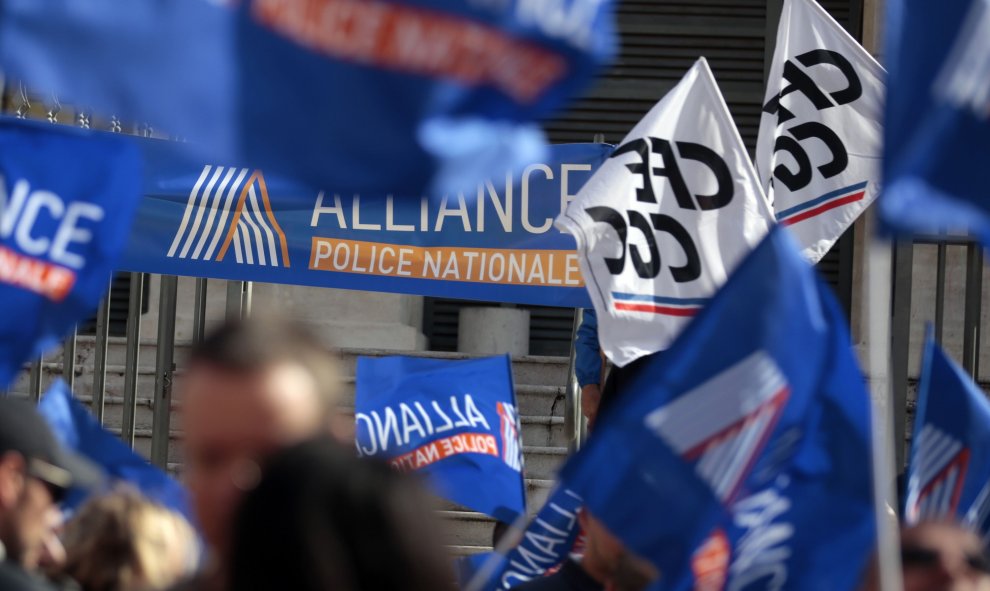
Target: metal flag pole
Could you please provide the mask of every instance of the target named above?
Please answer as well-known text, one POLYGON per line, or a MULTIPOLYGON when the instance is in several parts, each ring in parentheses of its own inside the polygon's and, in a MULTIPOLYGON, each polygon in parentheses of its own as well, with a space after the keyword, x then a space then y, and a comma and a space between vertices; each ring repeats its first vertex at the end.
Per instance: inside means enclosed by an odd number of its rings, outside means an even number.
POLYGON ((877 571, 880 591, 901 591, 903 587, 897 515, 890 512, 896 505, 894 457, 891 367, 891 316, 893 271, 891 242, 876 237, 875 230, 869 232, 866 292, 866 312, 868 320, 868 366, 871 385, 873 481, 877 536, 877 571))

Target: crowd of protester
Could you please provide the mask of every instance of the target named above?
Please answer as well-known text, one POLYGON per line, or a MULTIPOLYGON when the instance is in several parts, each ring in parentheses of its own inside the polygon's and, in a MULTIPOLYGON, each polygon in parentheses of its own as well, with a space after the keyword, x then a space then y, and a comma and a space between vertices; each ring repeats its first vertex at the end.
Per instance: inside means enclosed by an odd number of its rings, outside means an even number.
MULTIPOLYGON (((399 473, 382 462, 357 458, 347 441, 351 434, 340 406, 340 381, 330 353, 313 337, 297 327, 269 320, 225 324, 194 349, 181 389, 187 483, 196 515, 195 529, 182 516, 126 488, 97 491, 73 514, 64 516, 57 505, 72 490, 94 486, 93 466, 62 448, 35 409, 26 401, 0 397, 0 591, 42 590, 115 591, 191 590, 202 591, 291 589, 295 591, 342 590, 380 590, 441 591, 456 588, 454 572, 434 519, 433 502, 413 475, 399 473)), ((904 586, 905 591, 990 590, 990 567, 982 540, 959 524, 925 523, 901 533, 904 586)), ((640 590, 662 577, 649 562, 633 554, 592 515, 581 512, 582 550, 549 575, 520 585, 521 590, 640 590)), ((584 366, 602 368, 593 341, 587 348, 591 361, 584 366)), ((864 572, 864 590, 877 589, 876 572, 864 572)), ((603 373, 587 372, 587 384, 610 383, 603 373)), ((495 545, 510 527, 501 523, 493 534, 495 545)), ((586 407, 592 422, 598 409, 586 407)))

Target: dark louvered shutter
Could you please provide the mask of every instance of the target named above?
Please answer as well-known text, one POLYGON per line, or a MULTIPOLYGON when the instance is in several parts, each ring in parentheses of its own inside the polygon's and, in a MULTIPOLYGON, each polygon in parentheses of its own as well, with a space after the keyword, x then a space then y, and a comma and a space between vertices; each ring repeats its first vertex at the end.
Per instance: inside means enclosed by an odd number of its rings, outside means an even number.
MULTIPOLYGON (((608 143, 618 143, 643 115, 672 87, 699 56, 705 56, 709 61, 745 143, 752 154, 756 143, 767 70, 772 53, 782 0, 624 0, 618 6, 618 22, 621 35, 621 54, 614 66, 603 74, 587 96, 575 102, 559 117, 544 124, 553 142, 590 142, 600 133, 608 143)), ((531 353, 567 355, 573 314, 570 310, 528 307, 531 311, 531 353)), ((452 350, 456 349, 457 309, 476 303, 430 298, 424 312, 424 330, 434 350, 452 350)), ((849 231, 818 265, 848 311, 851 295, 852 237, 849 231)), ((824 7, 856 38, 860 38, 862 0, 820 0, 824 7)))

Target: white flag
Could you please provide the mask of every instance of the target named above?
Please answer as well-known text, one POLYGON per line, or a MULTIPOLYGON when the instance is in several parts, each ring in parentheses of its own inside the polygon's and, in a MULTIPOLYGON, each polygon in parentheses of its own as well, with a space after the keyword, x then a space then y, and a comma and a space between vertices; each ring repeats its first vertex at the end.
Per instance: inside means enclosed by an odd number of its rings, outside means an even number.
POLYGON ((815 0, 785 0, 763 110, 756 154, 756 165, 763 186, 774 208, 777 220, 792 230, 808 259, 813 263, 818 261, 879 193, 882 138, 881 116, 885 91, 884 70, 815 0))
POLYGON ((599 338, 606 355, 620 367, 642 356, 667 348, 676 335, 724 282, 737 263, 768 232, 774 218, 741 139, 705 58, 701 58, 675 87, 636 126, 586 184, 556 222, 559 227, 575 236, 583 275, 598 315, 599 338))

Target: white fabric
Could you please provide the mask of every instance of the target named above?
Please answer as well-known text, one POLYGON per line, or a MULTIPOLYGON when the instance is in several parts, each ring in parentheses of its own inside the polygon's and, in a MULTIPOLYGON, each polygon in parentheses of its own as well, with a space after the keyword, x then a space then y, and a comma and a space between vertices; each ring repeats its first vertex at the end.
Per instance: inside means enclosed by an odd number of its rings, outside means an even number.
POLYGON ((642 356, 667 348, 682 328, 724 282, 734 267, 768 231, 774 218, 741 139, 705 59, 701 58, 675 87, 633 128, 613 155, 595 173, 556 222, 559 228, 576 236, 581 269, 598 315, 599 340, 606 355, 620 368, 642 356), (636 151, 627 151, 637 145, 650 147, 649 186, 644 186, 642 173, 629 168, 644 162, 636 151), (673 157, 668 163, 661 154, 667 144, 673 157), (639 199, 651 188, 655 202, 639 199), (654 242, 658 257, 651 255, 648 239, 654 242), (697 255, 692 266, 688 253, 692 246, 697 255), (687 246, 677 239, 678 234, 689 237, 687 246), (625 229, 625 245, 616 227, 625 229), (612 224, 601 221, 611 211, 612 224), (713 154, 718 162, 706 164, 713 154), (634 258, 638 256, 641 263, 637 270, 634 258))
POLYGON ((813 263, 818 262, 879 193, 882 136, 881 117, 885 92, 885 71, 815 0, 785 0, 778 31, 775 51, 769 76, 756 153, 756 166, 764 189, 780 223, 788 225, 802 247, 804 255, 813 263), (839 66, 827 62, 821 63, 807 56, 816 50, 826 50, 841 55, 855 73, 862 92, 849 92, 850 82, 839 66), (849 159, 844 167, 841 158, 831 169, 827 165, 835 160, 832 151, 816 132, 814 125, 822 125, 832 132, 849 159), (817 105, 807 93, 795 89, 779 96, 792 85, 795 79, 809 80, 820 92, 817 105), (767 112, 778 97, 781 108, 794 117, 767 112), (802 168, 806 171, 806 178, 787 180, 786 174, 796 174, 802 168), (793 149, 774 149, 781 143, 790 145, 793 149), (797 154, 808 156, 802 166, 797 154), (791 81, 784 78, 788 68, 792 74, 791 81))

